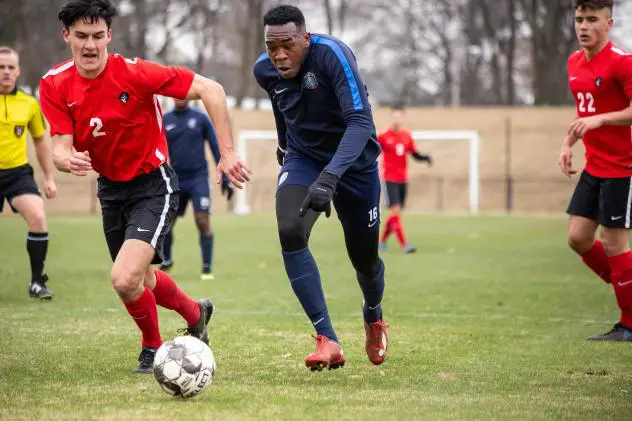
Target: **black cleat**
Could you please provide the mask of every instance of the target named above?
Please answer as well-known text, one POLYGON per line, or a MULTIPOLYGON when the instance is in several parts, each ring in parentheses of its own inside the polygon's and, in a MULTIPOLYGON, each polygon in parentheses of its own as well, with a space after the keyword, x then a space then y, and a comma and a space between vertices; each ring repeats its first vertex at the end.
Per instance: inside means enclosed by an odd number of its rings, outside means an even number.
POLYGON ((171 260, 167 260, 162 262, 159 267, 159 270, 166 272, 169 272, 172 268, 174 264, 175 263, 171 260))
POLYGON ((406 244, 404 247, 404 252, 407 254, 411 254, 416 252, 416 247, 410 244, 406 244))
POLYGON ((200 320, 194 325, 178 331, 195 337, 199 339, 203 342, 208 345, 209 344, 208 329, 208 325, 213 314, 214 310, 214 306, 210 299, 200 299, 196 301, 200 308, 200 320))
POLYGON ((139 363, 137 367, 134 369, 134 373, 145 374, 153 374, 153 365, 156 352, 158 348, 143 347, 140 354, 138 358, 139 363))
POLYGON ((53 294, 51 290, 45 285, 48 280, 48 276, 43 274, 40 282, 31 282, 29 289, 29 293, 30 297, 35 298, 42 300, 52 300, 53 294))
POLYGON ((606 333, 589 337, 588 340, 599 341, 632 341, 632 331, 620 323, 616 323, 610 331, 606 333))

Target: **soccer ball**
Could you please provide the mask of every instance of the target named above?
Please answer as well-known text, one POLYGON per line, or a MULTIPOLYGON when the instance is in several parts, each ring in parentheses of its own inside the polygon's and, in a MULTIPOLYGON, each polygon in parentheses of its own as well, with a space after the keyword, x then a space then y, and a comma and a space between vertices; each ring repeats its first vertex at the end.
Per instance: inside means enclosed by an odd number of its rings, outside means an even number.
POLYGON ((216 367, 215 358, 209 346, 193 336, 179 336, 170 341, 163 343, 156 353, 153 367, 154 377, 162 389, 170 395, 186 398, 194 397, 206 389, 212 382, 216 367))

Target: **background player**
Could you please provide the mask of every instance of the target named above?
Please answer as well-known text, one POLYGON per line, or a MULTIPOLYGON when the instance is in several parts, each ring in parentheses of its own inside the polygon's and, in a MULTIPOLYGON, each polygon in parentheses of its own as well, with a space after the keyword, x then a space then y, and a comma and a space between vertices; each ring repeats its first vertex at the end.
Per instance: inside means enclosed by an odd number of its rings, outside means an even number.
POLYGON ((404 119, 404 106, 395 106, 392 110, 390 128, 377 137, 382 149, 383 178, 387 197, 386 204, 389 210, 389 215, 380 242, 380 249, 385 252, 387 248, 386 243, 391 233, 395 233, 401 246, 406 253, 414 253, 417 249, 407 242, 401 220, 401 210, 404 208, 407 194, 408 175, 407 166, 407 157, 409 153, 415 160, 427 162, 431 167, 433 159, 428 155, 422 155, 418 151, 411 133, 403 127, 404 119))
POLYGON ((562 172, 569 177, 577 172, 572 168, 572 146, 582 137, 586 150, 586 166, 581 175, 567 211, 570 215, 568 237, 569 246, 582 257, 583 262, 608 284, 612 283, 621 313, 620 321, 606 334, 589 337, 592 340, 603 340, 632 341, 632 254, 629 248, 629 232, 631 224, 632 190, 632 139, 630 127, 632 123, 632 110, 629 105, 632 98, 632 56, 615 47, 609 39, 608 34, 613 24, 612 16, 613 0, 575 0, 575 28, 577 37, 582 48, 571 55, 568 60, 568 74, 570 88, 576 101, 578 118, 569 126, 568 135, 561 148, 559 163, 562 172), (601 226, 601 241, 594 239, 597 227, 601 226))
MULTIPOLYGON (((164 115, 164 125, 168 146, 170 162, 178 177, 178 182, 180 189, 179 202, 177 216, 182 217, 189 202, 193 204, 195 224, 198 229, 202 260, 201 280, 213 280, 212 263, 214 238, 210 222, 211 200, 208 165, 205 155, 204 143, 208 142, 216 163, 220 163, 220 154, 216 136, 212 124, 205 114, 190 107, 188 100, 176 100, 174 110, 164 115)), ((160 270, 169 270, 173 264, 172 251, 174 225, 166 235, 164 243, 164 258, 160 270)), ((222 192, 230 202, 233 190, 226 176, 222 173, 222 192)))
POLYGON ((72 53, 72 59, 52 69, 42 77, 40 88, 43 111, 50 122, 55 166, 61 171, 84 177, 92 168, 100 174, 98 192, 102 210, 104 232, 112 260, 111 280, 114 288, 142 333, 142 348, 136 373, 151 373, 156 350, 161 344, 156 305, 176 311, 186 320, 188 333, 208 343, 207 325, 213 312, 211 300, 193 300, 181 290, 167 273, 152 269, 151 263, 161 263, 163 240, 175 216, 178 200, 177 177, 167 161, 168 152, 157 95, 201 100, 212 117, 219 137, 223 155, 217 171, 224 170, 232 182, 238 186, 248 179, 247 171, 232 149, 232 136, 224 91, 220 85, 183 68, 167 67, 139 59, 128 59, 116 54, 109 55, 107 49, 112 37, 111 22, 117 11, 109 0, 71 0, 63 6, 58 16, 63 24, 63 36, 72 53))
POLYGON ((43 201, 33 175, 33 168, 28 164, 27 149, 27 127, 34 142, 36 156, 44 176, 44 195, 49 199, 56 196, 56 186, 53 176, 53 163, 44 121, 36 99, 17 89, 16 83, 20 73, 18 52, 4 45, 0 50, 0 127, 0 213, 3 208, 5 197, 14 212, 19 212, 26 222, 28 229, 26 248, 29 256, 31 269, 31 279, 29 287, 29 296, 49 301, 53 296, 52 292, 46 285, 48 278, 43 272, 48 246, 48 232, 43 201))
POLYGON ((363 307, 366 338, 365 348, 370 361, 377 365, 385 360, 387 348, 386 324, 382 320, 381 302, 384 288, 384 265, 378 255, 380 185, 376 162, 380 149, 377 143, 370 105, 351 50, 339 40, 325 35, 307 33, 303 13, 294 6, 281 5, 270 9, 264 16, 266 53, 262 54, 254 66, 254 73, 258 82, 271 98, 279 137, 277 154, 283 163, 279 176, 276 200, 276 214, 284 264, 293 289, 316 331, 316 351, 306 358, 305 363, 310 369, 337 368, 345 363, 344 357, 328 313, 318 268, 307 244, 311 230, 321 212, 330 215, 332 198, 344 231, 346 246, 365 300, 363 307))

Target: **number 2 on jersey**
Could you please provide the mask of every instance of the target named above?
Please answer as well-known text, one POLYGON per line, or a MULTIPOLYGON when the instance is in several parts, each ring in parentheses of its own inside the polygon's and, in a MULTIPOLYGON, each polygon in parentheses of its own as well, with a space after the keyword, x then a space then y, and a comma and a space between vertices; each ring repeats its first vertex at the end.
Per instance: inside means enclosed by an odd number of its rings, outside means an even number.
POLYGON ((579 103, 578 108, 580 112, 596 112, 596 108, 594 106, 594 98, 591 92, 586 93, 578 92, 577 96, 579 103))
POLYGON ((103 123, 101 119, 97 117, 93 117, 90 121, 90 127, 94 127, 94 129, 91 134, 95 137, 103 136, 107 133, 101 131, 102 127, 103 127, 103 123))

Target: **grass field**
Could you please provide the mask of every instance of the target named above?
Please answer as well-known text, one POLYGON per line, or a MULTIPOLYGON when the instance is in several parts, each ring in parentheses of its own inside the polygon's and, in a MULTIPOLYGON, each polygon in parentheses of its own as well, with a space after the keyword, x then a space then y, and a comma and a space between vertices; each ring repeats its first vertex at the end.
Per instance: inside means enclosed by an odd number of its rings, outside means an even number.
MULTIPOLYGON (((33 302, 27 295, 28 264, 25 248, 25 228, 20 218, 0 217, 0 420, 170 420, 307 419, 540 420, 632 420, 632 373, 630 344, 590 343, 585 337, 608 330, 619 314, 611 290, 585 269, 566 247, 564 217, 475 217, 406 215, 408 234, 419 250, 416 255, 405 255, 393 247, 384 256, 387 267, 387 288, 384 304, 385 317, 390 324, 389 358, 381 367, 373 367, 366 358, 360 309, 361 295, 345 253, 337 220, 320 220, 312 237, 312 248, 319 263, 330 310, 347 357, 347 365, 341 370, 311 373, 301 363, 313 347, 310 325, 293 295, 282 266, 273 215, 217 216, 213 221, 216 234, 215 281, 202 284, 198 279, 199 259, 196 232, 189 217, 177 225, 174 276, 190 295, 212 297, 218 309, 212 324, 212 346, 219 364, 213 386, 190 402, 172 398, 160 390, 151 376, 132 375, 139 349, 139 334, 108 282, 110 264, 98 217, 54 217, 49 220, 51 239, 47 269, 56 298, 50 303, 33 302)), ((184 324, 176 314, 160 310, 161 331, 167 340, 184 324)))

